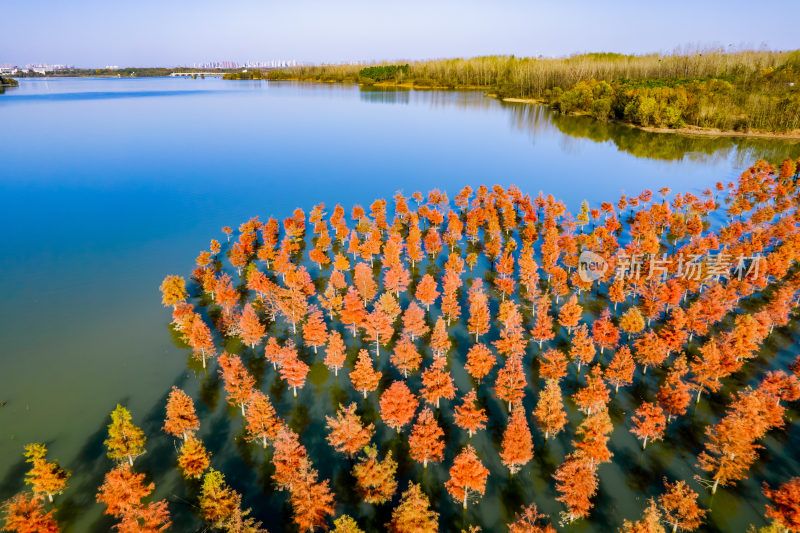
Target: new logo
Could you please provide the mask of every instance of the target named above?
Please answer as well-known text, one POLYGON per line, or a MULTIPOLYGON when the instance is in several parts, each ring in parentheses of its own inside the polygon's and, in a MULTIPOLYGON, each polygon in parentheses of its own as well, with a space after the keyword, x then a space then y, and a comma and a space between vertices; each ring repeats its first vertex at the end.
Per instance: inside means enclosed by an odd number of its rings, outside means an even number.
POLYGON ((579 256, 578 271, 580 278, 584 281, 590 283, 599 279, 604 275, 608 268, 607 262, 603 256, 588 250, 584 250, 579 256))

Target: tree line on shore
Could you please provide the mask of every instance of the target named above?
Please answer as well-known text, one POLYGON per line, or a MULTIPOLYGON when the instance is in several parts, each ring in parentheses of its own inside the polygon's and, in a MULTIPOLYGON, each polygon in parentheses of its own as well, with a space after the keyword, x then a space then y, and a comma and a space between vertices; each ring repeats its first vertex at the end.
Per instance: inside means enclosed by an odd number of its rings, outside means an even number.
MULTIPOLYGON (((270 73, 270 80, 293 79, 324 81, 374 83, 378 81, 441 88, 480 88, 500 96, 547 101, 565 112, 581 112, 603 119, 613 118, 639 125, 672 128, 692 126, 730 131, 786 132, 800 128, 800 52, 749 51, 733 52, 710 49, 691 51, 676 51, 671 54, 628 55, 607 53, 581 54, 563 58, 496 56, 409 62, 407 70, 398 69, 391 75, 380 79, 365 72, 365 65, 333 65, 299 66, 270 73)), ((389 68, 391 63, 369 65, 372 69, 389 68)))

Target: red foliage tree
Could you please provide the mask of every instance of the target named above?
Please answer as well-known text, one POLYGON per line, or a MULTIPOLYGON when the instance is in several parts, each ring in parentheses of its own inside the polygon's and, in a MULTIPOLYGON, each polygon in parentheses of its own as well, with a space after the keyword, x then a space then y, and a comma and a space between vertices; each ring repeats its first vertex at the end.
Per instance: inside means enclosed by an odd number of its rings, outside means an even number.
POLYGON ((515 514, 514 522, 508 525, 509 529, 509 533, 556 533, 555 529, 548 523, 544 522, 547 518, 546 514, 539 513, 536 504, 530 504, 521 511, 515 514))
POLYGON ((385 345, 389 343, 394 333, 393 322, 391 318, 382 310, 378 308, 368 314, 364 323, 367 335, 367 339, 375 342, 376 356, 380 357, 380 343, 385 345))
POLYGON ((356 488, 367 503, 380 504, 390 500, 396 491, 397 485, 396 475, 397 463, 393 460, 391 451, 387 452, 386 456, 383 461, 377 459, 377 448, 368 445, 365 449, 365 456, 353 467, 353 474, 356 480, 356 488))
POLYGON ((401 381, 396 381, 381 395, 380 404, 381 417, 388 426, 394 429, 399 433, 402 427, 410 423, 418 406, 418 400, 405 383, 401 381))
POLYGON ((591 415, 592 410, 600 409, 608 403, 609 399, 609 392, 602 378, 602 371, 597 364, 591 370, 587 378, 587 385, 579 390, 572 396, 581 411, 591 415))
POLYGON ((192 347, 195 358, 199 352, 204 368, 206 367, 206 358, 214 355, 215 349, 212 336, 210 330, 204 321, 197 315, 192 322, 187 338, 189 345, 192 347))
POLYGON ((477 343, 472 346, 467 353, 464 367, 470 375, 480 383, 483 378, 487 376, 495 365, 497 361, 491 349, 482 343, 477 343))
POLYGON ((666 492, 660 496, 659 501, 662 510, 664 514, 664 519, 668 524, 672 525, 672 531, 682 530, 691 531, 695 530, 702 524, 706 511, 700 508, 697 504, 698 495, 684 482, 680 481, 670 484, 664 479, 666 492))
POLYGON ((355 266, 353 278, 355 286, 362 300, 364 306, 366 306, 375 296, 377 292, 377 285, 373 276, 372 269, 364 263, 359 262, 355 266))
POLYGON ((572 452, 558 468, 553 476, 556 481, 556 488, 560 494, 557 500, 565 504, 567 508, 564 518, 567 523, 587 516, 592 506, 590 499, 596 492, 598 483, 596 471, 591 462, 579 452, 572 452))
POLYGON ((166 433, 185 440, 199 428, 199 420, 196 413, 192 399, 182 390, 175 386, 173 386, 167 400, 166 411, 166 417, 163 429, 166 433))
MULTIPOLYGON (((305 482, 291 492, 290 501, 292 506, 294 522, 300 532, 313 532, 316 528, 327 528, 327 517, 333 515, 335 511, 333 494, 330 489, 328 480, 319 482, 315 471, 311 470, 307 476, 305 482)), ((232 528, 228 531, 238 531, 232 528)))
POLYGON ((563 377, 567 375, 567 366, 568 362, 563 352, 557 349, 547 349, 542 355, 539 370, 539 377, 546 380, 551 380, 560 381, 563 377))
POLYGON ((294 397, 297 397, 297 389, 303 387, 306 381, 307 376, 310 369, 308 365, 299 358, 296 350, 292 350, 283 358, 280 370, 281 378, 286 381, 289 386, 292 387, 294 397))
POLYGON ((631 432, 643 441, 642 446, 645 450, 648 440, 662 440, 666 424, 666 418, 662 409, 652 402, 643 402, 636 411, 636 414, 632 417, 633 425, 631 432))
POLYGON ((210 457, 202 442, 193 435, 190 435, 182 445, 178 457, 178 464, 186 478, 200 478, 203 474, 210 464, 210 457))
MULTIPOLYGON (((273 368, 276 369, 282 364, 283 357, 289 352, 284 347, 280 346, 274 337, 270 337, 265 346, 264 354, 267 361, 272 364, 273 368)), ((288 344, 293 341, 287 341, 288 344)))
POLYGON ((511 410, 512 405, 522 400, 527 383, 520 356, 515 355, 508 358, 505 365, 498 373, 495 383, 495 393, 498 398, 507 402, 509 411, 511 410))
POLYGON ((608 443, 613 427, 607 409, 605 408, 595 410, 582 421, 576 432, 580 439, 574 443, 577 450, 580 450, 584 457, 590 461, 593 466, 599 463, 603 463, 607 462, 611 459, 612 455, 608 447, 608 443))
POLYGON ((533 447, 532 436, 526 418, 524 410, 521 404, 517 404, 514 408, 507 426, 503 435, 502 448, 500 455, 503 464, 508 468, 512 475, 516 473, 533 458, 533 447))
POLYGON ((274 441, 277 437, 280 430, 283 425, 268 397, 260 390, 255 390, 251 396, 245 411, 245 419, 248 436, 248 440, 260 440, 264 448, 266 448, 268 441, 274 441))
POLYGON ((120 518, 130 526, 137 524, 141 526, 149 522, 149 528, 128 529, 128 531, 162 531, 171 526, 165 500, 146 504, 140 501, 150 495, 154 488, 154 483, 144 484, 144 474, 136 474, 128 463, 119 465, 106 474, 104 482, 99 489, 96 497, 98 502, 106 505, 105 514, 120 518), (152 527, 154 522, 158 527, 152 527))
POLYGON ((651 498, 648 501, 648 505, 645 510, 641 519, 635 522, 631 522, 625 519, 619 533, 665 533, 665 530, 661 523, 662 517, 655 500, 651 498))
POLYGON ((690 366, 693 376, 692 382, 697 391, 697 401, 699 402, 701 395, 703 391, 712 392, 718 391, 721 387, 720 379, 726 375, 727 373, 723 365, 723 359, 721 350, 716 340, 712 338, 700 348, 700 356, 691 362, 690 366))
POLYGON ((609 309, 606 309, 601 315, 599 319, 595 320, 592 325, 592 336, 594 341, 601 350, 601 356, 606 348, 614 350, 619 342, 620 335, 619 331, 611 320, 611 314, 609 309))
POLYGON ((534 325, 530 332, 534 341, 538 342, 540 350, 543 343, 552 339, 556 336, 553 331, 553 320, 550 313, 551 305, 548 297, 545 296, 540 298, 535 307, 535 320, 534 325))
POLYGON ((311 306, 309 314, 302 328, 303 340, 307 346, 312 346, 316 355, 318 347, 324 345, 328 339, 328 334, 326 325, 321 311, 314 306, 311 306))
POLYGON ((326 415, 327 426, 329 431, 327 438, 330 445, 337 451, 343 453, 349 457, 353 457, 365 446, 369 444, 371 438, 374 433, 374 424, 364 425, 360 418, 355 412, 357 407, 355 403, 351 403, 348 407, 340 406, 335 418, 326 415))
POLYGON ((4 531, 20 533, 59 533, 60 527, 53 515, 53 511, 46 511, 43 500, 27 493, 19 493, 5 502, 0 509, 5 510, 5 518, 4 531))
POLYGON ((697 478, 702 482, 710 486, 713 495, 719 485, 726 486, 746 477, 748 468, 757 458, 757 450, 761 447, 754 442, 766 433, 771 426, 783 423, 782 414, 774 422, 766 416, 775 405, 772 395, 759 395, 757 391, 748 391, 740 394, 730 407, 730 411, 715 425, 706 427, 707 442, 704 449, 698 456, 698 467, 712 475, 710 479, 697 478))
POLYGON ((691 397, 688 384, 684 382, 682 378, 688 370, 685 358, 681 356, 674 361, 672 368, 668 374, 665 381, 657 392, 656 397, 660 405, 666 411, 669 422, 674 416, 680 416, 685 413, 691 401, 691 397))
POLYGON ((454 460, 453 466, 449 469, 450 479, 445 483, 445 487, 451 496, 457 501, 461 502, 465 509, 468 503, 468 499, 471 495, 478 498, 484 494, 486 482, 489 472, 487 468, 481 462, 472 446, 467 445, 454 460))
POLYGON ((302 482, 304 475, 310 467, 307 451, 300 442, 297 434, 284 425, 280 430, 274 444, 272 463, 275 469, 272 477, 279 489, 292 491, 295 486, 302 482))
POLYGON ((577 326, 582 316, 582 308, 578 303, 577 295, 573 294, 561 308, 559 312, 558 320, 560 325, 567 328, 570 333, 573 328, 577 326))
POLYGON ((420 412, 414 425, 408 440, 411 457, 416 461, 423 464, 425 469, 429 461, 434 462, 438 462, 442 460, 444 453, 444 432, 435 419, 432 411, 426 407, 420 412))
POLYGON ((630 350, 627 346, 623 346, 615 353, 611 362, 604 372, 604 376, 608 383, 615 387, 615 392, 618 392, 619 387, 630 385, 633 381, 633 376, 636 366, 630 350))
POLYGON ((414 373, 419 369, 422 360, 422 356, 418 351, 416 346, 408 335, 404 334, 397 343, 390 357, 390 361, 399 371, 403 372, 404 377, 408 377, 409 372, 414 373))
MULTIPOLYGON (((430 509, 430 502, 419 485, 409 482, 408 489, 402 494, 400 502, 392 513, 391 521, 386 525, 391 533, 431 532, 438 531, 438 514, 430 509)), ((341 533, 357 533, 355 530, 341 533)))
POLYGON ((342 368, 346 359, 346 348, 341 334, 337 331, 331 330, 328 336, 325 359, 324 364, 330 369, 334 371, 335 376, 338 376, 338 370, 342 368))
POLYGON ((417 337, 421 337, 427 334, 430 329, 425 320, 425 312, 416 302, 411 301, 403 314, 403 320, 404 332, 410 335, 412 341, 415 341, 417 337))
POLYGON ((422 388, 420 393, 427 402, 434 405, 438 410, 441 398, 452 399, 455 397, 455 389, 453 379, 450 374, 446 369, 447 361, 444 357, 434 357, 433 362, 429 368, 422 372, 422 388))
POLYGON ((343 303, 343 307, 340 313, 340 318, 343 323, 352 327, 352 333, 355 338, 357 327, 361 327, 367 317, 367 312, 363 303, 354 287, 350 287, 344 297, 343 303))
POLYGON ((488 299, 483 287, 482 281, 478 278, 473 280, 468 296, 469 310, 469 318, 467 323, 468 331, 475 334, 475 342, 478 342, 480 335, 489 332, 491 316, 488 304, 488 299))
POLYGON ((572 345, 570 349, 570 354, 577 363, 579 372, 581 367, 584 364, 588 365, 593 361, 596 351, 594 344, 589 336, 587 328, 585 324, 581 324, 574 331, 572 338, 572 345))
POLYGON ((539 426, 545 433, 545 438, 548 439, 551 435, 556 436, 563 428, 567 422, 567 417, 563 407, 562 392, 557 380, 549 379, 540 394, 534 414, 539 426))
POLYGON ((766 507, 766 516, 777 521, 783 527, 788 531, 800 531, 800 477, 793 477, 787 482, 782 484, 776 489, 772 489, 765 483, 763 486, 763 494, 771 501, 766 507))
POLYGON ((219 372, 221 374, 228 400, 231 405, 240 405, 243 417, 245 414, 245 405, 249 400, 254 390, 255 381, 244 366, 238 355, 232 355, 224 352, 219 358, 220 367, 219 372))
POLYGON ((380 382, 382 376, 382 372, 374 370, 372 359, 367 350, 361 349, 359 353, 354 369, 350 373, 350 379, 354 388, 362 393, 365 399, 368 393, 376 390, 380 382))
POLYGON ((643 373, 646 374, 648 368, 653 367, 660 366, 666 358, 668 354, 668 348, 661 339, 654 331, 650 330, 642 338, 637 340, 634 344, 636 351, 636 359, 638 363, 642 365, 643 373))
POLYGON ((436 322, 430 341, 430 345, 433 350, 436 357, 439 357, 447 354, 450 349, 452 344, 450 340, 445 321, 442 317, 439 317, 436 322))
POLYGON ((239 334, 243 342, 254 349, 256 344, 258 344, 264 336, 266 329, 260 320, 251 304, 246 303, 238 322, 238 328, 239 334))
POLYGON ((415 297, 421 304, 425 305, 426 310, 429 310, 430 305, 434 304, 440 293, 439 293, 436 282, 430 274, 425 274, 415 289, 415 297))
POLYGON ((25 481, 31 488, 35 496, 40 497, 47 496, 50 502, 54 501, 52 496, 60 494, 67 488, 67 482, 70 476, 69 472, 65 470, 55 461, 51 462, 46 460, 47 450, 45 445, 41 443, 34 443, 25 446, 25 452, 26 462, 31 463, 32 467, 25 476, 25 481))
POLYGON ((392 267, 385 271, 384 278, 384 285, 386 290, 394 292, 398 298, 401 292, 405 292, 410 281, 409 271, 398 265, 392 267))
POLYGON ((477 393, 474 388, 464 396, 462 404, 455 407, 454 420, 457 426, 467 431, 470 439, 477 430, 485 428, 487 417, 485 410, 477 406, 477 393))

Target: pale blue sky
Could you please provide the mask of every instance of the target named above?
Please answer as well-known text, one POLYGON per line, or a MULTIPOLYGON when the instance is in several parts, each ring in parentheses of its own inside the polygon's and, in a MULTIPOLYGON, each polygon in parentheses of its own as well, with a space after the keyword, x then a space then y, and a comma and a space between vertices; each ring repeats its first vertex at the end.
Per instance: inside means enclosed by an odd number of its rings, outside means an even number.
POLYGON ((628 0, 609 2, 578 0, 485 1, 467 0, 293 0, 0 0, 0 63, 65 63, 88 66, 184 65, 202 61, 292 59, 307 62, 334 62, 358 60, 415 59, 501 54, 560 56, 583 51, 651 52, 666 51, 685 44, 759 47, 763 42, 773 49, 800 48, 798 33, 800 2, 793 0, 662 1, 628 0))

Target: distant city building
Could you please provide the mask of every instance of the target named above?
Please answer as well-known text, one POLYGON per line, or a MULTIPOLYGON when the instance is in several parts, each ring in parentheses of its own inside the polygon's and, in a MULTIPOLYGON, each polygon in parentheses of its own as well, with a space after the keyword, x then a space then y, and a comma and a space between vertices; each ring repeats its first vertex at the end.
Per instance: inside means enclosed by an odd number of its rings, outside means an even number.
POLYGON ((0 67, 0 74, 11 74, 15 73, 19 70, 17 66, 18 65, 6 64, 1 64, 0 67))
POLYGON ((26 71, 32 71, 43 75, 49 72, 54 72, 54 71, 70 69, 74 68, 74 65, 52 64, 54 65, 46 64, 27 64, 24 69, 26 71))
POLYGON ((280 68, 296 66, 298 64, 296 60, 271 60, 269 61, 248 61, 241 63, 234 61, 223 61, 213 62, 195 63, 192 68, 201 69, 227 69, 250 68, 280 68))
POLYGON ((115 71, 120 69, 120 67, 116 65, 108 65, 104 67, 107 70, 115 71))

